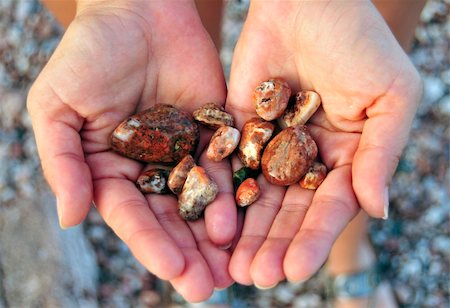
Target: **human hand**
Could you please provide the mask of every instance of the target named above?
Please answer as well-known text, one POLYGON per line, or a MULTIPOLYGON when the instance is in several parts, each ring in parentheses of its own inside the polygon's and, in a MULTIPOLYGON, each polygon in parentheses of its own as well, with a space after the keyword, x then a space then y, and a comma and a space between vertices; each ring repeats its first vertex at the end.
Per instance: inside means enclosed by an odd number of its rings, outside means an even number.
MULTIPOLYGON (((213 44, 202 25, 192 1, 119 1, 85 2, 79 1, 77 19, 69 27, 56 51, 30 90, 28 105, 45 176, 56 196, 61 227, 69 227, 80 223, 87 214, 92 200, 105 221, 128 246, 139 261, 158 277, 169 280, 180 294, 190 301, 199 301, 209 297, 214 287, 223 288, 233 283, 228 272, 229 253, 217 247, 230 243, 235 233, 236 211, 232 194, 231 174, 228 162, 214 163, 200 156, 200 163, 218 184, 220 191, 216 200, 206 208, 205 219, 187 223, 178 216, 176 199, 170 196, 156 195, 143 196, 133 184, 143 168, 142 164, 120 156, 110 150, 109 137, 116 126, 127 117, 156 103, 172 104, 188 112, 209 101, 220 103, 225 101, 226 89, 218 56, 213 44)), ((200 147, 206 143, 207 134, 203 131, 200 147)))
POLYGON ((284 77, 295 91, 302 89, 313 89, 321 95, 323 105, 310 121, 309 128, 318 145, 320 155, 329 170, 327 177, 315 193, 292 184, 288 189, 271 185, 262 177, 258 178, 262 192, 261 198, 246 211, 241 234, 230 261, 230 274, 238 283, 269 287, 286 278, 293 282, 307 279, 319 269, 326 259, 336 238, 361 208, 375 218, 387 217, 388 203, 388 185, 407 139, 411 123, 420 98, 421 86, 418 74, 398 44, 380 15, 369 1, 348 2, 328 1, 253 1, 234 54, 226 108, 235 115, 239 128, 250 117, 255 115, 250 94, 260 82, 272 77, 284 77))

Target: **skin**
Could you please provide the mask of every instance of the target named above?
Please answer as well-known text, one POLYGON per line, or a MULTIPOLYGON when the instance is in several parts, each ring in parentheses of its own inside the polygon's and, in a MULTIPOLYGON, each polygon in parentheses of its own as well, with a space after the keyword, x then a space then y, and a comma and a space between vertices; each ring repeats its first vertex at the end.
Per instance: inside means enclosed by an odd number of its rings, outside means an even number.
MULTIPOLYGON (((202 157, 200 164, 208 169, 222 191, 216 202, 207 209, 205 221, 187 224, 175 215, 175 199, 156 195, 145 199, 135 191, 133 182, 143 166, 110 153, 106 137, 122 119, 153 102, 170 102, 188 110, 199 106, 191 102, 224 101, 225 87, 217 54, 199 21, 191 1, 165 2, 146 1, 152 6, 131 7, 129 1, 97 2, 90 5, 79 1, 77 17, 68 30, 61 44, 31 90, 28 103, 45 174, 58 199, 61 226, 78 224, 85 216, 92 198, 105 220, 128 245, 141 262, 151 271, 163 279, 168 279, 188 301, 206 300, 214 287, 223 287, 232 283, 226 267, 234 280, 244 284, 254 284, 263 288, 272 286, 286 277, 294 282, 309 278, 325 260, 335 239, 361 207, 374 217, 385 216, 386 188, 405 142, 421 91, 421 85, 417 73, 370 2, 264 2, 254 1, 235 53, 226 108, 236 116, 238 128, 254 113, 254 107, 247 103, 255 86, 269 77, 283 76, 294 89, 314 89, 322 95, 323 107, 311 121, 312 132, 318 142, 323 160, 332 171, 316 193, 294 185, 286 189, 268 184, 261 176, 258 180, 263 191, 270 191, 248 209, 245 217, 239 215, 232 259, 217 247, 228 244, 236 229, 234 205, 229 208, 231 187, 223 178, 231 178, 228 164, 212 163, 202 157)), ((383 14, 393 30, 398 17, 387 9, 383 14)))
POLYGON ((61 227, 68 227, 78 224, 85 218, 92 200, 105 221, 128 246, 139 261, 161 279, 169 280, 178 292, 189 301, 200 301, 209 297, 214 288, 225 288, 233 282, 228 272, 229 252, 219 248, 232 240, 236 227, 236 211, 231 180, 231 169, 228 162, 213 163, 205 158, 202 152, 211 133, 203 131, 198 160, 219 186, 220 192, 215 201, 207 208, 204 219, 188 224, 178 216, 176 199, 172 196, 142 195, 133 184, 144 166, 110 151, 109 137, 114 128, 125 118, 156 103, 170 103, 190 112, 207 102, 225 103, 226 89, 218 54, 197 13, 194 2, 188 1, 167 2, 163 1, 100 1, 78 3, 77 16, 68 28, 60 44, 30 90, 28 104, 44 173, 56 197, 61 227))
POLYGON ((272 287, 285 278, 294 282, 309 279, 324 263, 336 238, 362 208, 371 216, 381 218, 386 216, 388 203, 387 188, 407 139, 411 123, 421 95, 421 84, 418 74, 374 6, 367 1, 351 2, 299 2, 285 1, 279 2, 253 1, 234 54, 226 107, 235 116, 238 127, 254 114, 254 108, 247 99, 258 84, 269 77, 280 76, 286 79, 294 91, 310 88, 321 94, 323 105, 310 121, 310 129, 318 145, 321 157, 330 172, 316 193, 293 185, 287 188, 273 186, 260 177, 262 197, 247 210, 241 233, 231 259, 229 269, 232 277, 239 283, 256 285, 262 288, 272 287))

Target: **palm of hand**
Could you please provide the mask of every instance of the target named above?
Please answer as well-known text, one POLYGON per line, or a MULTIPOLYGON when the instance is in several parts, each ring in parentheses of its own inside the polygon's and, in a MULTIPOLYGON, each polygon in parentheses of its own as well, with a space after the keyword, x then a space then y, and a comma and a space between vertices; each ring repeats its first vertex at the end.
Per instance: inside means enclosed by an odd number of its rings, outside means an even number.
MULTIPOLYGON (((105 220, 145 266, 152 272, 164 279, 169 279, 177 290, 190 301, 207 298, 215 287, 222 288, 232 283, 227 270, 229 254, 212 243, 207 234, 219 245, 228 244, 234 234, 234 225, 228 221, 236 216, 232 194, 231 176, 227 162, 211 163, 200 155, 200 162, 220 186, 220 192, 216 202, 210 205, 205 215, 206 219, 186 224, 177 214, 176 198, 168 196, 143 196, 133 184, 142 169, 141 164, 110 152, 109 136, 115 127, 125 118, 156 103, 169 103, 189 112, 208 101, 221 102, 225 101, 225 85, 217 54, 196 16, 188 13, 176 16, 176 20, 165 20, 148 23, 141 17, 127 11, 113 10, 100 15, 84 15, 72 23, 55 53, 30 93, 29 108, 34 120, 48 125, 36 125, 35 130, 44 170, 58 199, 61 224, 70 226, 80 222, 86 214, 92 199, 105 220), (164 37, 153 37, 150 31, 170 26, 164 37), (61 174, 71 174, 71 178, 63 178, 61 174), (47 142, 49 132, 53 138, 47 142)), ((208 133, 202 132, 200 148, 205 145, 208 133)))
POLYGON ((275 3, 273 7, 255 4, 251 9, 235 52, 226 109, 236 113, 241 126, 254 112, 254 107, 250 102, 251 92, 258 83, 267 78, 279 76, 284 77, 296 91, 300 89, 314 89, 322 96, 323 106, 310 121, 309 127, 318 145, 321 158, 329 170, 328 176, 315 193, 293 185, 286 189, 272 186, 261 178, 262 191, 267 191, 257 203, 247 210, 241 237, 231 259, 230 270, 232 276, 236 281, 247 284, 253 283, 265 287, 270 286, 285 278, 295 281, 305 279, 315 273, 326 259, 332 244, 342 230, 357 213, 360 205, 371 214, 378 217, 383 216, 384 188, 397 162, 415 106, 411 106, 411 112, 407 112, 405 103, 416 102, 414 97, 420 89, 417 81, 408 84, 404 77, 406 71, 411 73, 411 81, 415 80, 415 72, 380 17, 366 4, 354 9, 361 11, 354 15, 352 10, 328 7, 319 11, 320 21, 316 20, 308 25, 314 16, 304 16, 294 3, 275 3), (396 121, 404 121, 405 129, 396 121))

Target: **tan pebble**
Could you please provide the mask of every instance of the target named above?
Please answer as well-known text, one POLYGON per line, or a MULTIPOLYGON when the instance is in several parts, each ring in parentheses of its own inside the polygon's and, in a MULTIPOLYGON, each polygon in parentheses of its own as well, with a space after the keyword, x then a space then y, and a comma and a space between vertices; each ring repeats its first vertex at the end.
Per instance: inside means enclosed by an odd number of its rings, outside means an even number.
POLYGON ((224 158, 230 155, 235 149, 239 143, 240 137, 240 132, 235 128, 228 126, 223 126, 218 128, 211 138, 206 154, 208 158, 214 161, 220 161, 224 158))
POLYGON ((146 194, 149 193, 154 193, 161 194, 170 192, 167 186, 167 181, 169 170, 158 168, 153 168, 146 171, 139 176, 136 182, 136 185, 141 192, 146 194))
POLYGON ((206 173, 205 169, 199 166, 194 166, 189 172, 181 193, 178 200, 179 208, 179 213, 182 218, 189 221, 193 221, 199 219, 207 205, 211 203, 215 198, 218 192, 218 186, 206 173))
POLYGON ((259 116, 267 121, 273 120, 281 116, 288 104, 289 99, 291 95, 291 90, 287 82, 281 78, 274 78, 263 82, 258 86, 255 89, 253 93, 253 103, 255 104, 256 112, 259 116))
POLYGON ((307 172, 300 181, 299 184, 302 188, 313 190, 317 189, 323 181, 325 178, 327 174, 327 169, 325 165, 319 162, 314 162, 307 172))
POLYGON ((193 114, 194 119, 203 124, 213 129, 216 129, 222 126, 234 126, 234 119, 232 115, 226 112, 222 106, 217 105, 213 103, 207 103, 194 111, 193 114))
POLYGON ((240 159, 245 166, 255 170, 259 168, 261 159, 262 151, 265 145, 271 137, 274 131, 274 125, 260 118, 252 118, 244 124, 241 135, 241 139, 238 150, 237 154, 240 159))
POLYGON ((241 207, 245 207, 250 205, 257 201, 260 196, 261 192, 259 185, 255 179, 251 178, 246 178, 248 179, 244 180, 237 190, 236 193, 236 201, 237 205, 241 207))
POLYGON ((318 93, 311 91, 301 91, 292 99, 287 108, 283 114, 278 120, 278 124, 283 128, 298 125, 302 125, 306 123, 318 109, 321 103, 321 99, 318 93))
POLYGON ((191 155, 187 155, 173 168, 169 175, 168 180, 168 186, 171 191, 176 194, 180 194, 189 172, 195 165, 195 161, 191 155))

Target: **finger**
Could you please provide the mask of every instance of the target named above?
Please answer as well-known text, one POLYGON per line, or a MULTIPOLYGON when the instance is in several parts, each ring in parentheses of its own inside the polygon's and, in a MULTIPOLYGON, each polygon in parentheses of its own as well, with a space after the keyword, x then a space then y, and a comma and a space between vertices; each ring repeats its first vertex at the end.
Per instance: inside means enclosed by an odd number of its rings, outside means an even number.
POLYGON ((357 213, 359 209, 356 198, 351 187, 351 167, 348 165, 332 170, 328 175, 316 192, 299 231, 290 244, 283 262, 284 271, 288 280, 295 282, 302 281, 309 278, 319 269, 326 259, 335 240, 349 222, 357 213))
POLYGON ((197 248, 184 248, 183 253, 185 258, 186 266, 182 274, 170 281, 174 288, 179 293, 189 302, 198 302, 206 300, 212 295, 214 288, 214 281, 208 268, 208 266, 205 260, 201 255, 197 248))
POLYGON ((232 243, 229 249, 232 253, 234 251, 241 237, 242 232, 244 223, 245 215, 245 209, 241 208, 242 209, 238 209, 237 214, 237 230, 232 242, 232 243))
POLYGON ((199 250, 202 255, 206 261, 213 277, 214 283, 214 287, 217 289, 223 289, 229 287, 233 282, 233 280, 229 274, 228 269, 229 262, 230 258, 230 253, 228 250, 222 249, 213 244, 208 237, 205 226, 204 222, 200 220, 195 222, 190 222, 189 225, 193 233, 199 250))
POLYGON ((30 91, 28 99, 28 108, 32 121, 38 150, 45 177, 56 197, 60 225, 64 228, 70 227, 80 223, 86 216, 92 201, 92 184, 90 170, 85 161, 79 133, 83 124, 83 119, 75 112, 63 104, 49 86, 44 86, 38 82, 30 91), (61 106, 58 110, 48 108, 44 110, 41 106, 45 103, 61 106))
POLYGON ((283 260, 290 243, 300 228, 302 222, 311 202, 314 192, 303 188, 296 184, 289 187, 283 200, 281 208, 274 220, 267 238, 257 253, 251 265, 250 273, 255 285, 263 288, 267 288, 275 285, 285 278, 283 267, 283 260))
POLYGON ((174 240, 166 232, 161 226, 150 209, 146 200, 130 180, 123 178, 124 179, 106 177, 94 180, 95 203, 99 212, 106 222, 125 243, 137 259, 151 272, 163 280, 172 279, 181 275, 185 269, 186 263, 184 255, 174 240))
POLYGON ((250 273, 251 264, 257 252, 266 239, 273 221, 279 210, 285 191, 284 187, 272 185, 266 181, 264 177, 260 176, 257 181, 261 188, 261 196, 256 202, 248 207, 246 211, 244 224, 241 236, 231 258, 229 267, 231 276, 239 283, 248 285, 254 283, 250 273))
POLYGON ((218 246, 223 247, 229 247, 235 235, 236 231, 237 211, 234 198, 234 193, 232 179, 231 167, 227 158, 219 162, 212 161, 206 157, 206 152, 204 152, 199 161, 201 166, 204 167, 208 175, 210 175, 219 188, 219 192, 213 202, 206 207, 205 212, 205 222, 208 235, 212 242, 218 246))
POLYGON ((235 48, 230 74, 228 92, 225 106, 227 110, 235 116, 236 127, 240 129, 245 122, 250 118, 256 116, 255 107, 252 101, 252 94, 255 88, 262 82, 273 77, 281 77, 288 81, 293 91, 297 90, 300 83, 298 77, 296 66, 292 52, 279 47, 285 42, 273 42, 273 33, 277 31, 271 28, 272 24, 256 20, 259 14, 252 14, 252 8, 250 8, 248 16, 235 48))
POLYGON ((364 126, 359 145, 354 157, 353 170, 353 186, 359 202, 369 215, 380 218, 387 218, 389 201, 388 192, 388 186, 397 165, 403 149, 407 141, 412 121, 420 96, 421 89, 420 80, 413 68, 409 80, 396 80, 386 95, 381 97, 366 111, 368 118, 364 126))
MULTIPOLYGON (((180 249, 185 262, 184 270, 180 274, 171 280, 173 287, 187 300, 193 302, 204 300, 212 294, 214 287, 214 280, 211 272, 212 270, 205 259, 205 256, 200 252, 193 234, 187 223, 179 216, 178 211, 177 201, 174 196, 153 194, 147 194, 146 198, 151 209, 160 225, 180 249)), ((205 235, 197 235, 204 239, 205 235)), ((202 230, 198 230, 197 233, 201 232, 202 230)), ((198 223, 203 224, 200 220, 198 223)))

